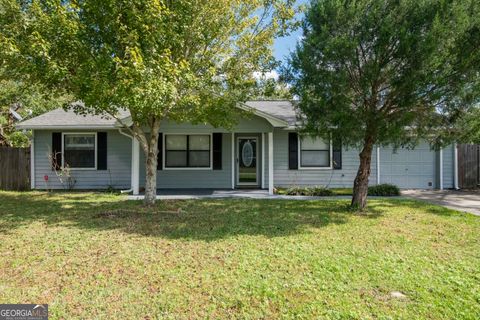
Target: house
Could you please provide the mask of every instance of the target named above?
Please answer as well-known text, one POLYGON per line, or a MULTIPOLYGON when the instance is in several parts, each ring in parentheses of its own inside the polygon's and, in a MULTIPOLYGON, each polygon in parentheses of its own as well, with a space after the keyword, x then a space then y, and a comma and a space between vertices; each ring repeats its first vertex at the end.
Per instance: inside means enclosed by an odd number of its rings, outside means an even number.
MULTIPOLYGON (((351 187, 358 168, 358 150, 346 148, 320 139, 300 138, 296 131, 297 119, 294 107, 290 101, 250 101, 238 107, 252 111, 241 118, 233 131, 204 124, 198 125, 162 121, 159 144, 157 188, 199 188, 220 189, 253 188, 267 189, 272 193, 274 187, 321 185, 331 187, 351 187)), ((109 187, 120 189, 131 189, 135 195, 143 188, 145 181, 145 157, 139 143, 126 132, 115 119, 103 116, 84 116, 58 109, 20 123, 18 129, 31 129, 33 133, 31 160, 31 186, 35 189, 59 189, 64 188, 53 170, 49 155, 53 153, 57 155, 57 163, 63 165, 68 164, 76 181, 75 189, 103 189, 109 187)), ((370 184, 388 183, 395 184, 401 188, 440 189, 456 187, 456 149, 453 145, 438 151, 432 151, 427 143, 422 143, 413 150, 386 148, 378 148, 374 151, 370 184)), ((127 123, 130 115, 125 112, 119 116, 127 123)))

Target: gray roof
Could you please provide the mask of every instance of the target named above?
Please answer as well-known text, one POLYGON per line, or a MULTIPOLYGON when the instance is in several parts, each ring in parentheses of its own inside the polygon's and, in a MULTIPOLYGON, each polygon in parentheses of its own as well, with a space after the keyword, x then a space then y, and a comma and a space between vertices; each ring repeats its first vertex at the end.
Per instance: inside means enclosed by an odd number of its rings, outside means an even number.
MULTIPOLYGON (((117 120, 110 116, 106 115, 81 115, 77 114, 71 109, 67 111, 63 109, 59 108, 43 114, 39 116, 29 119, 17 124, 17 129, 64 129, 109 128, 115 128, 117 124, 117 120)), ((261 117, 262 113, 286 122, 290 126, 294 126, 297 120, 295 110, 291 101, 272 100, 267 101, 249 101, 244 104, 249 107, 259 111, 261 117)), ((130 116, 128 110, 122 110, 118 115, 120 119, 124 119, 130 116)))
POLYGON ((260 111, 287 122, 289 126, 294 126, 297 122, 297 117, 293 102, 286 100, 257 100, 253 101, 247 101, 245 104, 250 107, 260 111))
MULTIPOLYGON (((37 129, 60 128, 64 129, 73 128, 71 129, 80 128, 111 128, 115 127, 117 120, 110 116, 106 115, 82 115, 76 114, 71 108, 67 111, 61 108, 59 108, 22 122, 17 125, 17 128, 22 129, 37 129)), ((120 118, 124 118, 129 116, 128 111, 122 111, 119 115, 120 118)))

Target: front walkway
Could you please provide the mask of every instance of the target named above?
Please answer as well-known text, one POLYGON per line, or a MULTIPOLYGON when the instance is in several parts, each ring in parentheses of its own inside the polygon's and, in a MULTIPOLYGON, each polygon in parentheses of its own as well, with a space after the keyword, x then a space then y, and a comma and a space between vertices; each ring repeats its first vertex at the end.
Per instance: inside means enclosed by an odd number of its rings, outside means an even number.
POLYGON ((480 215, 480 190, 468 191, 459 190, 461 191, 446 190, 442 191, 436 190, 402 190, 402 195, 416 199, 443 206, 452 209, 464 212, 468 212, 476 215, 480 215))

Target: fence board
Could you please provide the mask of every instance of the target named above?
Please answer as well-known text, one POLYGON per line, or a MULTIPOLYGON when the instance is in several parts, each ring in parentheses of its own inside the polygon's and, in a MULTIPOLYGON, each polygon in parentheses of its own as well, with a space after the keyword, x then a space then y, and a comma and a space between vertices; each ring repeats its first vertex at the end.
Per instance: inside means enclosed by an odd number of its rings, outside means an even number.
POLYGON ((20 148, 0 147, 0 190, 15 190, 19 191, 26 190, 30 188, 30 148, 20 148))
POLYGON ((473 188, 480 186, 480 145, 468 144, 458 145, 458 157, 459 161, 458 165, 459 181, 459 187, 468 189, 473 188))

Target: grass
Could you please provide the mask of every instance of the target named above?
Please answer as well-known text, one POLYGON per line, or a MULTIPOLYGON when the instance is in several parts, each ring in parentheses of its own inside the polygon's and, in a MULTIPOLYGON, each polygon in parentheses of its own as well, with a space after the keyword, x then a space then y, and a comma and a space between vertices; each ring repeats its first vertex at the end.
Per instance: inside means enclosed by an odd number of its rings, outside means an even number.
POLYGON ((57 194, 0 192, 0 303, 49 303, 50 319, 157 319, 212 319, 235 318, 245 319, 314 318, 343 319, 478 319, 480 315, 480 217, 408 200, 371 200, 367 216, 354 215, 348 209, 348 200, 316 201, 220 200, 163 201, 151 209, 145 209, 137 202, 124 201, 120 196, 88 193, 57 194), (392 291, 399 291, 406 295, 405 299, 391 298, 392 291))

